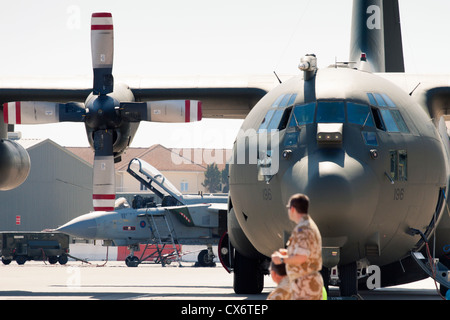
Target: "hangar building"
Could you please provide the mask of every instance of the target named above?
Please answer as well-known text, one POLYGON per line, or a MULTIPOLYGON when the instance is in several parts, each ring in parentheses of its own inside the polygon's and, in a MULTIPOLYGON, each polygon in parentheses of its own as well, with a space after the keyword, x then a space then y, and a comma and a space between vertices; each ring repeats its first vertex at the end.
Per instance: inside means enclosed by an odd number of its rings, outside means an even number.
POLYGON ((83 160, 63 147, 48 139, 44 140, 21 139, 17 141, 28 151, 31 161, 30 173, 26 181, 16 189, 0 192, 0 231, 38 231, 55 228, 80 215, 92 211, 92 165, 83 160))

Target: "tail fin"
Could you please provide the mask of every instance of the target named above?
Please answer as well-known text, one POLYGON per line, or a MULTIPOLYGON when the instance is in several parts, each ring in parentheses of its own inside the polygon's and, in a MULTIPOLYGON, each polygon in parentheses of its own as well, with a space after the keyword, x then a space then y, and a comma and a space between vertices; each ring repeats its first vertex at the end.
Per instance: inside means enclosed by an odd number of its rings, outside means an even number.
POLYGON ((373 72, 404 72, 404 65, 402 41, 398 0, 354 0, 353 5, 353 14, 350 53, 350 60, 358 62, 358 67, 373 72))

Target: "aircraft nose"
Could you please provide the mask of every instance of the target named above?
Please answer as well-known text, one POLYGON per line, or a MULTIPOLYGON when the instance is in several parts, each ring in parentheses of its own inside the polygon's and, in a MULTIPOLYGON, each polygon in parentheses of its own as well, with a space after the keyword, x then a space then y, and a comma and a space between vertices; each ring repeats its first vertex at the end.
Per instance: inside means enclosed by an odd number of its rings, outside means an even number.
POLYGON ((310 207, 309 212, 317 224, 323 236, 330 237, 340 237, 351 233, 355 234, 365 229, 370 223, 377 204, 379 186, 375 174, 369 166, 343 152, 331 155, 318 152, 304 158, 293 166, 291 172, 287 172, 288 178, 285 174, 285 190, 286 202, 293 193, 305 193, 310 199, 310 207))
POLYGON ((73 236, 82 238, 91 239, 95 238, 97 231, 97 223, 95 217, 90 216, 90 214, 86 214, 76 218, 70 221, 57 229, 59 231, 73 236))

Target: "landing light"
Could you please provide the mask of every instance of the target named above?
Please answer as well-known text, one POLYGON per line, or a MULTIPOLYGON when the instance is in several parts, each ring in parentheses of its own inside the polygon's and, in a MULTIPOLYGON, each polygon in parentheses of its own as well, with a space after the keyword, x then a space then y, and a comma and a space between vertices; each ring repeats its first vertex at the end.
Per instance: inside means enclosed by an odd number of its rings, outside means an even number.
POLYGON ((342 136, 343 128, 342 130, 343 126, 341 123, 319 123, 317 129, 317 142, 320 144, 341 144, 343 140, 343 134, 342 136))

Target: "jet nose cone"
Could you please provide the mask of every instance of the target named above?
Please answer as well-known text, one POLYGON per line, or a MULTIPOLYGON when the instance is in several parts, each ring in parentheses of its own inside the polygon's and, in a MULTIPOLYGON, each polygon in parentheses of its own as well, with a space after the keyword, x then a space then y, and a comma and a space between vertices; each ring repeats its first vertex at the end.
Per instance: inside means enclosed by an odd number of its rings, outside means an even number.
POLYGON ((352 190, 352 183, 349 178, 342 169, 336 164, 332 162, 323 162, 319 164, 319 170, 311 175, 304 192, 315 201, 310 204, 313 211, 334 213, 336 215, 345 216, 347 212, 351 211, 354 203, 354 190, 352 190))
POLYGON ((76 218, 70 221, 57 229, 57 230, 72 236, 89 239, 94 239, 96 235, 97 231, 97 226, 96 219, 88 214, 81 216, 76 218))

